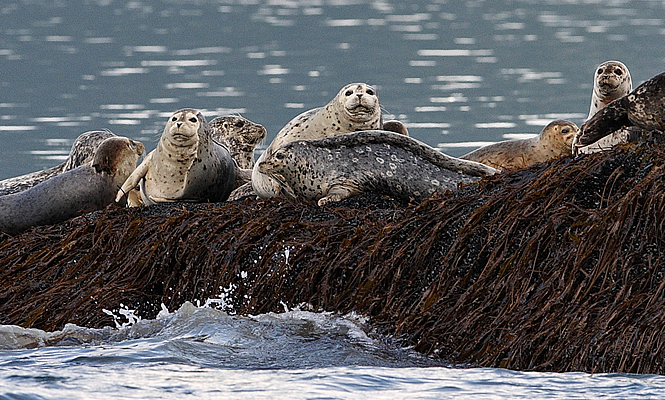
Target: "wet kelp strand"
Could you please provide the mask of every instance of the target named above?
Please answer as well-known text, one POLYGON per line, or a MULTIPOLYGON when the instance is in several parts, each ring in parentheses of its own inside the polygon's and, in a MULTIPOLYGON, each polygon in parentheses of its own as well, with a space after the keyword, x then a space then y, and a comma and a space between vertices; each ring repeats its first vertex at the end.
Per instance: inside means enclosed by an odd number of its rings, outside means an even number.
POLYGON ((647 141, 576 159, 563 158, 525 170, 497 175, 452 193, 438 194, 420 204, 400 204, 380 196, 362 196, 324 207, 302 201, 245 199, 232 203, 159 205, 138 209, 109 208, 55 226, 38 228, 15 237, 1 236, 0 323, 55 330, 70 322, 91 327, 113 325, 113 318, 102 310, 117 310, 122 303, 145 318, 154 318, 163 303, 171 310, 186 302, 227 296, 219 303, 229 311, 252 314, 282 311, 284 306, 366 314, 375 328, 399 338, 416 349, 453 363, 525 370, 654 373, 665 374, 663 345, 665 338, 665 263, 664 222, 665 192, 665 148, 647 141))

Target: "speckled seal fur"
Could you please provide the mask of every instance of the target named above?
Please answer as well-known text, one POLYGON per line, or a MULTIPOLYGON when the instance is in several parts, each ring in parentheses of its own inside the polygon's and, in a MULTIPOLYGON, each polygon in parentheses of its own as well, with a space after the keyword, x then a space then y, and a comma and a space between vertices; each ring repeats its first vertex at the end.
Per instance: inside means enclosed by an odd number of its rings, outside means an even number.
POLYGON ((350 133, 317 140, 299 140, 285 144, 256 165, 259 169, 277 180, 288 195, 317 201, 319 205, 340 200, 369 191, 388 195, 403 200, 422 200, 436 191, 455 190, 460 183, 471 183, 499 171, 485 165, 448 156, 412 138, 392 132, 373 130, 350 133))
POLYGON ((235 186, 235 164, 227 149, 212 140, 205 119, 199 110, 183 109, 172 114, 167 123, 156 149, 149 153, 143 161, 127 179, 116 195, 118 200, 135 187, 140 184, 141 199, 145 205, 163 202, 187 201, 192 202, 215 202, 225 200, 235 186))
POLYGON ((595 142, 601 138, 623 127, 634 126, 646 130, 665 130, 665 73, 661 73, 644 82, 627 95, 613 101, 603 108, 590 119, 583 124, 576 138, 575 147, 582 147, 595 142))
POLYGON ((209 127, 211 136, 214 141, 227 147, 231 156, 235 161, 237 166, 242 169, 252 169, 255 163, 254 156, 254 152, 257 145, 265 138, 267 133, 265 128, 261 125, 240 116, 219 116, 209 122, 209 127))
POLYGON ((58 175, 24 191, 0 197, 0 231, 12 234, 20 233, 32 227, 57 223, 85 213, 101 209, 112 203, 119 188, 134 169, 139 158, 145 151, 143 144, 123 137, 112 137, 103 141, 95 151, 92 162, 78 167, 58 175))
MULTIPOLYGON (((381 129, 383 125, 381 109, 378 97, 374 88, 363 83, 352 83, 342 88, 334 98, 325 106, 307 111, 297 116, 282 128, 265 152, 259 158, 257 164, 266 159, 281 146, 292 141, 304 139, 320 139, 350 132, 377 129, 381 129)), ((281 192, 281 184, 263 173, 255 165, 252 176, 252 185, 257 195, 261 197, 272 197, 279 196, 281 192)))
POLYGON ((556 120, 549 123, 537 136, 527 139, 518 139, 499 142, 482 147, 460 157, 462 159, 479 162, 501 170, 519 169, 528 167, 536 163, 543 162, 565 155, 572 155, 571 147, 573 140, 579 129, 574 123, 566 120, 556 120))
POLYGON ((62 173, 78 167, 92 160, 95 151, 102 141, 110 137, 115 137, 115 134, 106 130, 97 130, 95 131, 89 131, 79 135, 73 144, 67 159, 59 165, 39 171, 34 172, 16 177, 10 178, 0 181, 0 196, 19 192, 30 188, 46 180, 56 176, 62 173))

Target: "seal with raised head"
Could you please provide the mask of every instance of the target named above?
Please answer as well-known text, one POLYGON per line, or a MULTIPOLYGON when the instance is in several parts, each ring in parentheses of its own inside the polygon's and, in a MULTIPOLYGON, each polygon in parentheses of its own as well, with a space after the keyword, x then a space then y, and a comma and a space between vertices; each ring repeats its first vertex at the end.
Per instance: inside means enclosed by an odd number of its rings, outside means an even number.
MULTIPOLYGON (((587 120, 612 101, 629 93, 632 89, 632 80, 628 68, 622 63, 618 61, 606 61, 598 66, 594 75, 594 83, 589 114, 587 120)), ((635 140, 641 136, 638 132, 626 129, 620 129, 596 142, 584 147, 579 148, 573 142, 573 154, 581 153, 588 154, 609 149, 619 143, 623 143, 635 140)))
POLYGON ((611 102, 629 93, 632 89, 632 82, 630 73, 627 67, 622 63, 618 61, 606 61, 598 66, 595 72, 594 79, 594 83, 590 109, 587 119, 591 118, 596 112, 604 107, 611 102))
POLYGON ((0 196, 19 192, 30 188, 46 180, 82 165, 90 161, 101 142, 110 137, 115 137, 116 135, 106 129, 86 132, 78 136, 74 142, 67 158, 63 163, 53 167, 0 181, 0 196))
POLYGON ((253 170, 252 177, 252 185, 257 195, 261 197, 275 197, 280 195, 281 189, 279 182, 264 174, 257 167, 258 163, 266 159, 281 146, 292 141, 304 139, 319 139, 356 131, 381 129, 383 125, 381 108, 377 94, 374 88, 364 83, 352 83, 342 88, 334 98, 325 106, 304 112, 293 119, 282 128, 265 152, 260 156, 253 170))
POLYGON ((216 143, 211 139, 206 121, 200 111, 193 109, 183 109, 177 111, 169 118, 156 149, 149 153, 142 162, 127 179, 118 192, 116 199, 118 200, 138 185, 140 185, 141 198, 146 206, 159 202, 174 202, 178 201, 195 202, 215 202, 225 200, 235 186, 236 165, 225 147, 216 143))
POLYGON ((446 155, 415 139, 394 132, 373 130, 350 133, 317 140, 299 140, 285 144, 256 165, 262 172, 277 180, 289 196, 315 200, 321 205, 340 200, 369 191, 387 195, 406 201, 413 199, 420 201, 437 191, 454 190, 461 183, 472 183, 499 171, 477 162, 462 160, 446 155))
POLYGON ((630 93, 612 102, 603 108, 590 119, 583 124, 575 140, 574 147, 582 147, 595 142, 600 139, 623 127, 634 126, 646 130, 665 130, 665 72, 653 77, 643 83, 630 93))
MULTIPOLYGON (((24 191, 0 197, 0 231, 12 234, 19 233, 32 227, 58 223, 85 213, 102 209, 113 202, 118 189, 134 169, 139 158, 145 151, 143 144, 123 137, 112 137, 103 141, 95 151, 92 162, 60 174, 24 191)), ((120 204, 124 205, 121 198, 120 204)))
POLYGON ((462 159, 479 162, 500 170, 505 170, 525 168, 537 163, 544 162, 562 155, 571 155, 573 139, 579 130, 575 123, 565 120, 557 120, 550 122, 535 138, 508 140, 484 146, 460 157, 462 159))
POLYGON ((263 126, 240 116, 219 116, 209 122, 210 133, 213 140, 222 145, 226 146, 239 168, 244 169, 252 169, 255 163, 254 156, 254 152, 257 145, 266 137, 267 131, 263 126))

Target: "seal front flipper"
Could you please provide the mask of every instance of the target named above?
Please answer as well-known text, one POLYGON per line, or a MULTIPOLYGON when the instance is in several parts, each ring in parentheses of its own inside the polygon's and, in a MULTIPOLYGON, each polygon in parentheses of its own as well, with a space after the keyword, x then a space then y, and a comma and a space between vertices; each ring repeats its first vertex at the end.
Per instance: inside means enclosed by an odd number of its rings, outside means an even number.
POLYGON ((353 196, 360 195, 362 192, 362 190, 349 182, 345 182, 341 183, 334 183, 328 191, 326 196, 318 200, 317 204, 320 206, 333 202, 337 202, 353 196))
POLYGON ((119 202, 125 196, 133 189, 138 185, 141 180, 146 174, 148 170, 150 161, 154 151, 147 155, 143 161, 130 175, 125 181, 119 190, 114 201, 119 202))

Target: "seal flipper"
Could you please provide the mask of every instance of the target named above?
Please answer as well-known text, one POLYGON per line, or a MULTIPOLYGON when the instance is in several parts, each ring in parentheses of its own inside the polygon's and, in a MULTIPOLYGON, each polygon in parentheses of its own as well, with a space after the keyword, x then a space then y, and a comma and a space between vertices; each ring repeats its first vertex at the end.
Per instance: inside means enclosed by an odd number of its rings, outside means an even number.
POLYGON ((332 185, 326 196, 318 200, 317 204, 320 206, 333 202, 337 202, 353 196, 359 195, 363 192, 354 185, 350 184, 349 180, 342 183, 337 183, 332 185))
POLYGON ((148 154, 143 161, 130 175, 125 181, 119 190, 114 201, 118 202, 125 196, 129 193, 130 190, 134 189, 145 176, 148 170, 150 162, 152 158, 154 151, 148 154))

